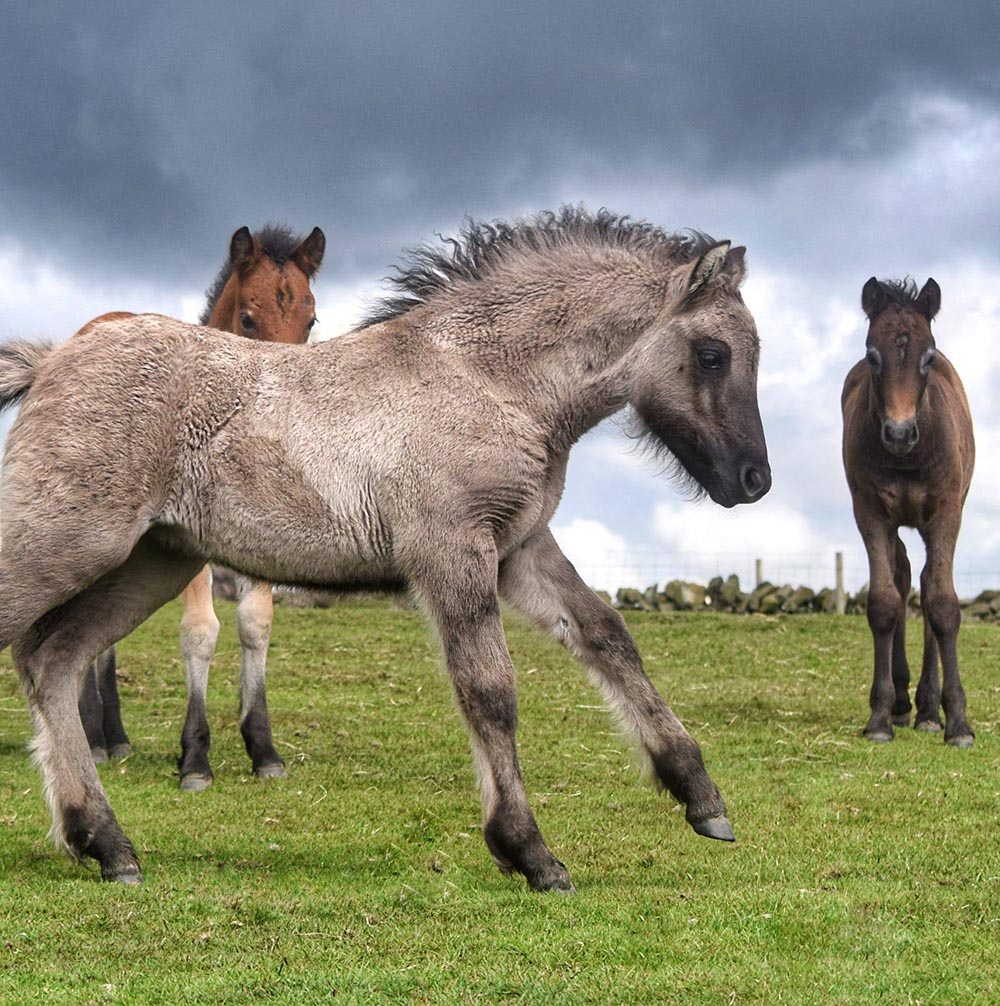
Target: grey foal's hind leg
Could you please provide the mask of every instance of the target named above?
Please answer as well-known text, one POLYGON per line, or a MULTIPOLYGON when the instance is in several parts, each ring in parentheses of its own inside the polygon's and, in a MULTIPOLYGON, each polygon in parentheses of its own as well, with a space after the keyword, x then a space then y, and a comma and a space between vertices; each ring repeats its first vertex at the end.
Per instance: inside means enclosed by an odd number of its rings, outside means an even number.
POLYGON ((141 871, 134 848, 117 823, 97 774, 78 710, 78 678, 94 655, 132 630, 184 586, 200 563, 165 551, 147 538, 139 542, 123 565, 101 577, 87 589, 46 614, 13 643, 13 655, 25 688, 37 731, 33 744, 36 761, 43 773, 46 795, 53 817, 52 838, 78 858, 89 856, 99 861, 103 878, 135 884, 141 881, 141 871))
POLYGON ((529 805, 518 762, 516 747, 517 707, 515 672, 505 641, 496 590, 497 562, 493 543, 468 542, 464 548, 442 549, 434 554, 435 569, 425 568, 413 579, 440 634, 457 704, 468 725, 481 792, 484 838, 495 861, 503 872, 520 871, 534 890, 573 891, 567 869, 548 850, 529 805))
POLYGON ((267 654, 273 618, 273 601, 271 584, 238 575, 237 586, 239 597, 237 612, 237 622, 242 651, 241 664, 241 707, 240 728, 247 752, 251 758, 254 774, 260 778, 274 778, 287 776, 284 762, 274 747, 266 698, 265 679, 267 654))
POLYGON ((734 838, 721 795, 707 772, 699 748, 653 686, 644 672, 641 658, 620 614, 603 603, 584 583, 547 530, 535 536, 506 559, 500 568, 500 595, 562 641, 585 666, 615 712, 638 741, 651 762, 657 781, 686 807, 686 820, 699 835, 729 841, 734 838))

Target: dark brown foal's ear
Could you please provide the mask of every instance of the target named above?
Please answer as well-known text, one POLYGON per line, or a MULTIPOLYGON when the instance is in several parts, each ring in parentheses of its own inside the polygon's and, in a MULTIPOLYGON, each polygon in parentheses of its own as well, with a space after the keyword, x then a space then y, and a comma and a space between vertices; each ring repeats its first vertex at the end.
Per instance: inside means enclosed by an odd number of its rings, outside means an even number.
POLYGON ((940 308, 941 300, 941 294, 940 287, 933 278, 929 278, 918 295, 914 305, 917 311, 929 321, 933 320, 940 308))
POLYGON ((255 249, 254 240, 248 227, 244 226, 237 230, 232 236, 230 244, 230 264, 235 272, 242 273, 252 264, 255 258, 255 249))
POLYGON ((312 231, 302 242, 293 254, 292 259, 308 278, 312 278, 320 267, 326 249, 326 240, 323 231, 317 226, 312 231))
POLYGON ((864 312, 871 321, 886 307, 888 300, 880 281, 873 275, 865 284, 862 291, 861 303, 864 312))

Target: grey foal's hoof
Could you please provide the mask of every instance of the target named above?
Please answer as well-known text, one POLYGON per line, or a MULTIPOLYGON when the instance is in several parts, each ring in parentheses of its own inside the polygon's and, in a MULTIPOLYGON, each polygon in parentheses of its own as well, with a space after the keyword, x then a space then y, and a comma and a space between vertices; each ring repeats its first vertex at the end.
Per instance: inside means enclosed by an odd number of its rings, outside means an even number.
POLYGON ((103 878, 108 881, 122 884, 128 886, 139 886, 143 884, 144 880, 143 876, 141 872, 128 872, 103 878))
POLYGON ((701 836, 727 842, 735 842, 735 836, 731 824, 725 816, 717 816, 697 821, 689 822, 694 831, 701 836))

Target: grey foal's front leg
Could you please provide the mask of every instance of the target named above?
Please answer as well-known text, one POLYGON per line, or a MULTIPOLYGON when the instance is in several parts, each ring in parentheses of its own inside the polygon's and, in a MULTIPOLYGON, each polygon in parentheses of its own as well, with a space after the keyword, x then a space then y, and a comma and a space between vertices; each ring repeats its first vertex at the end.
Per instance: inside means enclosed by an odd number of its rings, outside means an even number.
POLYGON ((439 631, 457 704, 468 725, 481 791, 484 837, 493 858, 504 873, 521 872, 533 890, 573 891, 567 868, 548 850, 529 805, 518 762, 515 737, 518 717, 515 673, 503 632, 496 589, 497 565, 495 548, 491 542, 438 552, 433 570, 424 569, 413 578, 439 631))
POLYGON ((612 708, 649 758, 658 783, 686 806, 686 819, 698 835, 732 842, 734 836, 721 795, 706 770, 699 747, 667 705, 646 676, 637 648, 619 613, 602 602, 582 581, 547 529, 525 543, 501 564, 499 585, 502 596, 565 644, 586 668, 612 708))

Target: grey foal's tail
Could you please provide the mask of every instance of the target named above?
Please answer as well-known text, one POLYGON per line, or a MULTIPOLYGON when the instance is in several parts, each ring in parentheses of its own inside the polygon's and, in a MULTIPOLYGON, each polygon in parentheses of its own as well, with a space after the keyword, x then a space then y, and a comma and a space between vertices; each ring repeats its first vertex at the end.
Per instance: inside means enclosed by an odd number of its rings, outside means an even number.
POLYGON ((11 342, 0 344, 0 412, 18 402, 30 388, 35 379, 39 365, 54 350, 52 344, 47 342, 32 343, 26 342, 11 342))

